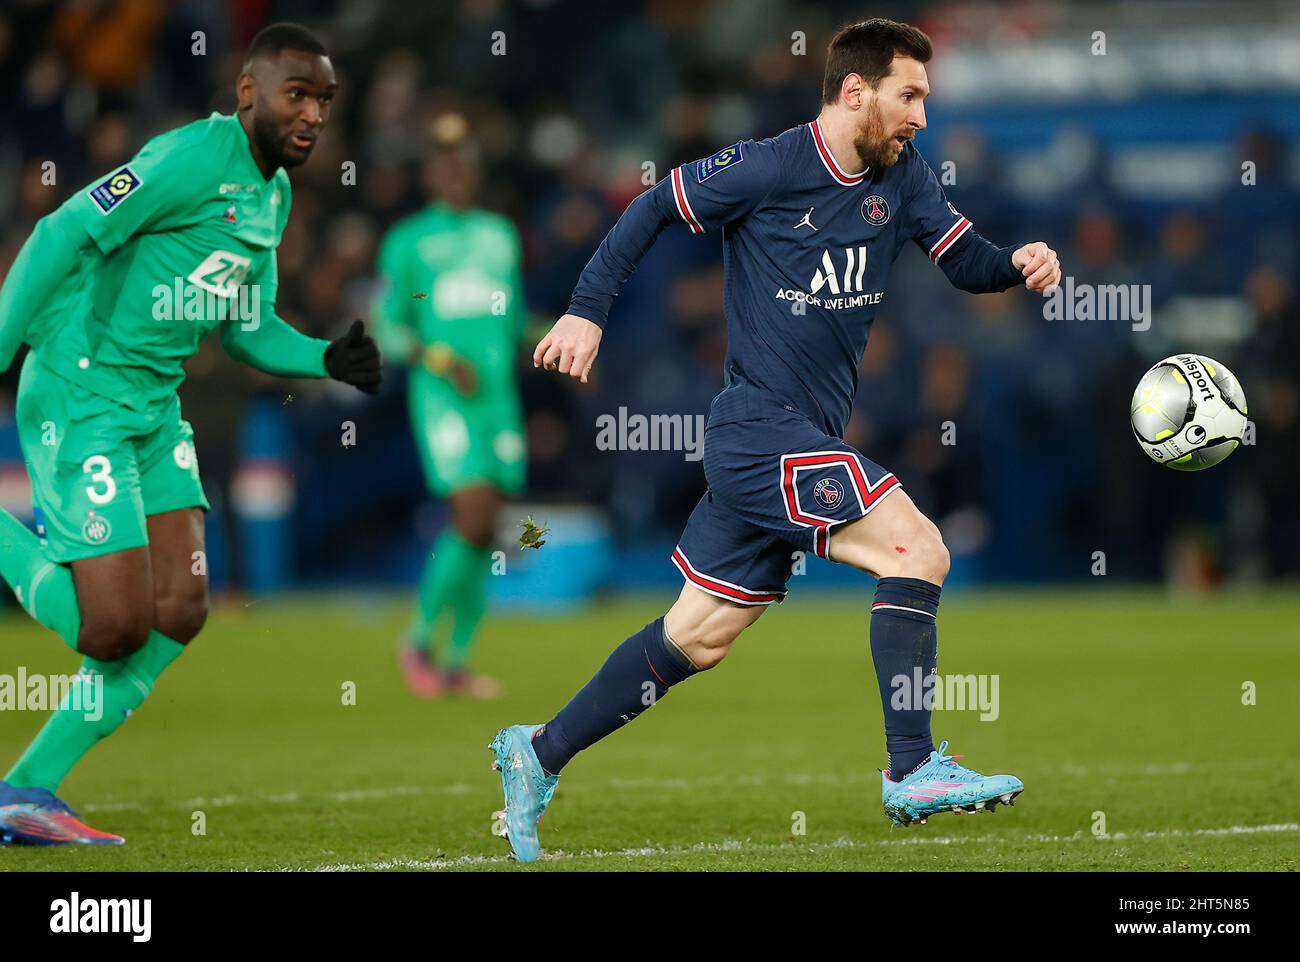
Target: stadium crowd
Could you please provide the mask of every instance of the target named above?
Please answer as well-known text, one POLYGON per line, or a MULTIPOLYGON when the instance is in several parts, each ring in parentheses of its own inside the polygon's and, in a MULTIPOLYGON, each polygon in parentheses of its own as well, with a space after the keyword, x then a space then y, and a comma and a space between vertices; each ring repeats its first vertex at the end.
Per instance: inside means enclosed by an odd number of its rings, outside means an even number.
MULTIPOLYGON (((1154 324, 1144 332, 1127 320, 1045 320, 1043 303, 1021 291, 975 298, 956 292, 916 249, 901 256, 861 365, 861 387, 847 440, 896 473, 977 578, 1017 580, 1088 577, 1096 550, 1106 551, 1108 575, 1194 582, 1300 574, 1300 523, 1292 456, 1300 442, 1300 318, 1296 290, 1300 202, 1288 141, 1262 125, 1223 133, 1233 159, 1213 197, 1133 205, 1101 137, 1081 132, 1079 169, 1051 194, 1026 194, 978 125, 934 126, 917 141, 933 166, 954 159, 959 177, 948 198, 996 243, 1048 239, 1076 284, 1150 284, 1154 324), (1246 388, 1257 443, 1205 475, 1175 476, 1149 462, 1127 426, 1129 395, 1144 369, 1164 355, 1194 347, 1231 366, 1246 388), (1185 315, 1239 318, 1240 334, 1205 347, 1170 332, 1185 315), (1256 185, 1240 186, 1241 160, 1255 163, 1256 185)), ((78 187, 128 159, 150 135, 218 110, 230 112, 243 46, 264 23, 295 18, 316 27, 333 50, 342 90, 331 125, 308 165, 294 172, 293 208, 280 251, 279 313, 311 334, 334 337, 371 308, 377 244, 388 226, 421 206, 418 167, 423 132, 437 115, 458 111, 470 120, 484 160, 483 205, 509 215, 523 235, 532 336, 562 313, 579 272, 619 213, 651 178, 742 138, 771 135, 816 116, 823 43, 855 5, 827 4, 812 14, 789 0, 763 0, 739 17, 736 4, 653 0, 639 4, 460 2, 423 5, 254 0, 232 3, 99 2, 10 4, 0 15, 0 75, 10 93, 0 104, 0 271, 7 268, 36 221, 78 187), (791 53, 792 30, 807 32, 807 55, 791 53)), ((534 338, 520 345, 519 370, 526 412, 530 500, 607 505, 622 544, 670 544, 705 486, 700 464, 674 452, 598 452, 595 419, 604 412, 703 414, 720 385, 725 342, 720 241, 668 230, 618 300, 590 390, 535 372, 528 359, 534 338)), ((358 542, 375 548, 407 537, 427 498, 409 439, 400 374, 371 402, 322 384, 283 383, 228 361, 214 338, 191 365, 182 397, 216 509, 227 507, 249 412, 269 397, 289 420, 290 457, 302 491, 295 543, 302 577, 324 577, 358 542), (365 470, 318 473, 345 417, 362 424, 365 470)), ((911 20, 942 37, 953 4, 916 16, 914 6, 884 3, 872 11, 911 20)), ((0 380, 0 422, 11 417, 17 367, 0 380)), ((935 105, 944 99, 941 46, 932 71, 935 105)))

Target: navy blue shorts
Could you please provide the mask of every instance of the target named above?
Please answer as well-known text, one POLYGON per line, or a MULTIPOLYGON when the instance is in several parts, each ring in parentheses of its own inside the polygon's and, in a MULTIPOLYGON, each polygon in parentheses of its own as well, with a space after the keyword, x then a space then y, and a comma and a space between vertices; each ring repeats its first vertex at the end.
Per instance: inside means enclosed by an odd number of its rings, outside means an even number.
POLYGON ((708 489, 693 511, 671 558, 686 580, 699 589, 740 604, 764 605, 783 600, 798 550, 827 558, 834 526, 864 517, 900 485, 898 479, 841 439, 820 431, 808 418, 794 411, 765 411, 766 417, 710 423, 705 433, 704 466, 708 489))

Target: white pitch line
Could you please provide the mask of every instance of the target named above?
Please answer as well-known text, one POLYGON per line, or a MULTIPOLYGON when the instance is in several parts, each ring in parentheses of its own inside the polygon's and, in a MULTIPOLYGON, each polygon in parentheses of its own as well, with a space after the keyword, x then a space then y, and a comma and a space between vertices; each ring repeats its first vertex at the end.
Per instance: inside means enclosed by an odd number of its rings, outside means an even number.
POLYGON ((1233 759, 1216 762, 1171 762, 1099 766, 1093 767, 1063 764, 1059 770, 1059 774, 1082 777, 1121 777, 1182 775, 1193 774, 1199 771, 1216 771, 1226 769, 1256 769, 1277 766, 1279 759, 1233 759))
MULTIPOLYGON (((243 795, 232 793, 216 796, 163 801, 162 805, 189 811, 249 804, 304 804, 326 802, 339 803, 432 795, 467 795, 478 788, 460 782, 438 786, 398 786, 344 790, 306 794, 295 791, 243 795)), ((769 785, 803 786, 812 785, 852 786, 857 780, 875 784, 875 771, 855 773, 792 773, 776 776, 745 774, 690 778, 648 779, 616 777, 587 784, 602 785, 621 791, 642 790, 692 790, 714 785, 749 787, 769 785)), ((1058 777, 1118 777, 1187 775, 1226 768, 1259 768, 1277 766, 1277 758, 1217 762, 1170 762, 1144 765, 1086 766, 1064 765, 1052 773, 1058 777)), ((138 802, 91 802, 77 807, 84 813, 109 813, 127 811, 149 811, 151 806, 138 802)), ((1031 779, 1036 770, 1026 769, 1031 779)))
MULTIPOLYGON (((863 841, 841 838, 832 842, 797 845, 789 843, 773 844, 736 841, 708 842, 682 847, 640 847, 614 851, 594 850, 569 853, 560 850, 542 854, 541 861, 569 861, 578 859, 645 858, 712 852, 782 852, 801 853, 812 851, 920 845, 984 844, 1012 841, 1000 836, 917 836, 911 838, 863 841)), ((1233 836, 1300 831, 1300 823, 1275 823, 1255 826, 1238 825, 1208 829, 1172 829, 1129 833, 1115 832, 1099 838, 1080 831, 1068 836, 1033 834, 1021 837, 1025 842, 1054 844, 1094 840, 1098 842, 1120 842, 1182 837, 1233 836)), ((359 863, 332 863, 303 868, 285 867, 278 871, 344 872, 398 870, 446 870, 493 864, 511 864, 511 856, 466 855, 454 858, 417 859, 413 858, 390 859, 359 863)))
MULTIPOLYGON (((198 810, 248 804, 308 804, 314 802, 330 802, 339 803, 429 795, 462 795, 471 792, 471 787, 461 782, 442 786, 398 786, 382 788, 357 789, 309 794, 288 792, 245 795, 233 794, 165 801, 160 803, 168 807, 190 810, 198 810)), ((148 811, 151 807, 137 802, 113 802, 109 803, 89 803, 79 806, 80 812, 97 813, 128 811, 148 811)))

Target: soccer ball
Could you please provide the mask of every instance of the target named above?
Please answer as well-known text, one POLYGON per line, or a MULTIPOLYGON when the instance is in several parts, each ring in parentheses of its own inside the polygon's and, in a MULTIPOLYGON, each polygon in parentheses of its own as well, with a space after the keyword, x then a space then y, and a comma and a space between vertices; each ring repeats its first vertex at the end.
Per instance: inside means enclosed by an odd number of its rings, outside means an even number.
POLYGON ((1179 471, 1199 471, 1214 465, 1225 459, 1240 444, 1246 425, 1247 404, 1240 383, 1224 365, 1206 356, 1194 354, 1179 354, 1164 359, 1148 370, 1137 385, 1131 404, 1131 424, 1135 436, 1148 456, 1156 462, 1179 471))

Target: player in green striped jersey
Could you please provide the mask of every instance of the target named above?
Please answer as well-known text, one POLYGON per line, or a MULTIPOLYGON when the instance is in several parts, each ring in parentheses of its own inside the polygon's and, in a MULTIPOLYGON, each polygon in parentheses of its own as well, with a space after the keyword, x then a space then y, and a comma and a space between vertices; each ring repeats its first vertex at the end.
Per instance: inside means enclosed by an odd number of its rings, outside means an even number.
POLYGON ((20 376, 17 409, 20 439, 31 476, 41 538, 0 510, 0 574, 29 613, 85 657, 76 685, 0 785, 0 842, 114 844, 122 839, 87 827, 55 794, 64 776, 96 742, 115 730, 149 695, 158 676, 200 631, 207 616, 208 595, 203 532, 204 499, 193 436, 176 396, 185 363, 215 329, 231 357, 278 376, 340 379, 372 394, 380 385, 380 351, 358 323, 334 343, 305 336, 276 316, 276 250, 291 207, 287 169, 306 162, 330 113, 337 82, 324 46, 307 29, 278 23, 256 36, 237 84, 239 111, 190 124, 153 138, 130 162, 76 194, 37 224, 0 290, 0 371, 9 366, 23 341, 31 346, 20 376))
POLYGON ((376 334, 387 356, 410 363, 409 411, 428 486, 449 503, 452 518, 435 543, 421 579, 415 616, 400 658, 409 687, 418 695, 432 697, 448 692, 491 698, 499 689, 494 680, 468 672, 473 641, 484 612, 495 520, 505 497, 518 494, 524 484, 525 450, 514 362, 526 320, 519 237, 509 220, 473 206, 479 180, 476 150, 460 115, 444 115, 434 123, 425 169, 425 187, 435 200, 427 208, 395 225, 384 238, 379 257, 382 293, 375 307, 376 334), (433 653, 434 627, 443 613, 451 616, 447 642, 436 658, 433 653))

